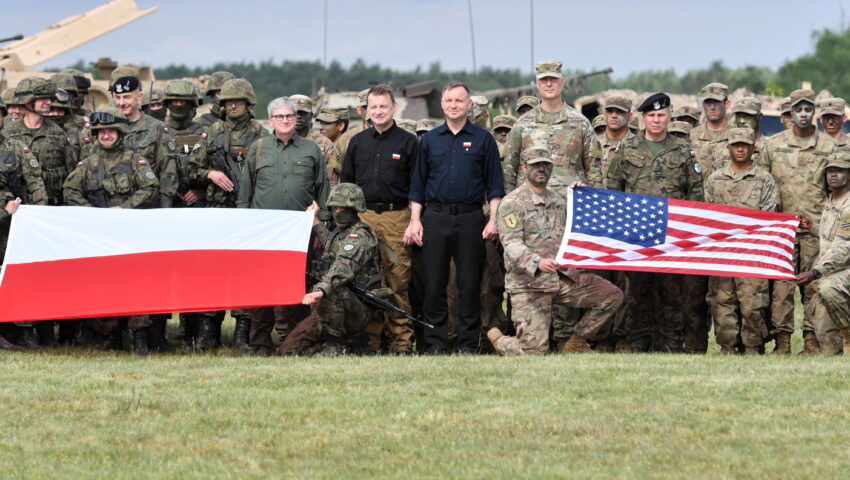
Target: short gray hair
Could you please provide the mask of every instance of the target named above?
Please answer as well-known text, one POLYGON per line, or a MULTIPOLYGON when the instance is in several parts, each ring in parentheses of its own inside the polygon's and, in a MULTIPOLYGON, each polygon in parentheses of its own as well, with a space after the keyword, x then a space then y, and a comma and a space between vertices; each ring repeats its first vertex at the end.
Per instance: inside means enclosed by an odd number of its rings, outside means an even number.
POLYGON ((269 102, 267 109, 268 117, 270 118, 275 110, 282 108, 290 108, 293 114, 297 112, 295 103, 291 101, 289 97, 284 96, 275 99, 269 102))

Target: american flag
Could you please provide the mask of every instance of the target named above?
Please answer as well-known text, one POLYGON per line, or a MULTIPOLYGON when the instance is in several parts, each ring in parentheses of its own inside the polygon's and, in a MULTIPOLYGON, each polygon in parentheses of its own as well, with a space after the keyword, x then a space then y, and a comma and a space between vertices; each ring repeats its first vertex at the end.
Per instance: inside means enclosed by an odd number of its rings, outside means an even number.
POLYGON ((568 189, 568 211, 565 232, 557 257, 562 267, 593 269, 641 271, 790 280, 794 278, 793 257, 795 236, 799 218, 793 215, 716 204, 661 198, 586 187, 568 189))

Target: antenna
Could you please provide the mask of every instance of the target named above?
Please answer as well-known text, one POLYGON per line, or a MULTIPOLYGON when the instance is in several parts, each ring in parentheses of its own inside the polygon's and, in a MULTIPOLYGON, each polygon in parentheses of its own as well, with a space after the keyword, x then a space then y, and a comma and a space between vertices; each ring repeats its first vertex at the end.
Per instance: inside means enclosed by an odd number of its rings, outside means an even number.
POLYGON ((530 54, 531 70, 531 74, 533 75, 535 74, 534 55, 534 0, 530 0, 530 54))
POLYGON ((477 74, 476 55, 475 43, 474 39, 473 20, 472 7, 471 0, 468 0, 469 20, 470 34, 472 54, 473 71, 473 75, 477 74))

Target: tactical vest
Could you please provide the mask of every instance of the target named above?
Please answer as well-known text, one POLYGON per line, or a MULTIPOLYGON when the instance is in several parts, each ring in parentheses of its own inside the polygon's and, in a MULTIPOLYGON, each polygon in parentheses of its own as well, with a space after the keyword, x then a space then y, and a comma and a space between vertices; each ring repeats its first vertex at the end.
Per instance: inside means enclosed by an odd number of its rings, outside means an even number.
POLYGON ((48 195, 48 205, 63 205, 63 195, 62 190, 64 181, 69 173, 65 157, 65 148, 69 141, 63 129, 53 124, 45 122, 44 126, 34 132, 23 125, 19 128, 9 132, 9 137, 19 140, 30 149, 42 167, 42 176, 48 195), (54 125, 55 129, 50 127, 54 125))
POLYGON ((139 187, 135 177, 133 166, 135 152, 126 149, 122 154, 119 163, 107 171, 106 165, 107 159, 97 156, 97 163, 90 172, 86 181, 87 191, 95 191, 102 187, 105 194, 106 202, 108 207, 116 206, 131 198, 139 187))
MULTIPOLYGON (((252 127, 256 124, 250 120, 244 130, 233 130, 224 122, 224 128, 213 137, 212 142, 215 151, 214 155, 218 157, 224 156, 224 158, 218 158, 212 163, 212 168, 222 170, 222 166, 217 164, 224 160, 228 163, 237 177, 241 176, 248 151, 255 141, 261 137, 261 132, 252 127)), ((209 206, 234 207, 237 195, 233 192, 227 192, 211 183, 207 193, 207 201, 209 206)))
POLYGON ((175 131, 174 138, 177 154, 177 163, 178 177, 180 185, 178 192, 185 193, 189 188, 189 157, 194 145, 199 142, 207 136, 203 128, 194 124, 190 129, 175 131), (200 132, 195 134, 193 130, 200 132))

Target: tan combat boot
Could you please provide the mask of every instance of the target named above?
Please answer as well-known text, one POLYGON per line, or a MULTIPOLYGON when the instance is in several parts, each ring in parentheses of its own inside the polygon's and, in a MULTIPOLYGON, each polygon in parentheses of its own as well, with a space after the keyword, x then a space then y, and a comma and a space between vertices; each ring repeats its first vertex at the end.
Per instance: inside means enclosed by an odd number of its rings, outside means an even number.
POLYGON ((775 335, 775 347, 772 354, 781 355, 790 355, 791 351, 790 340, 791 334, 787 332, 780 332, 775 335))
POLYGON ((840 333, 843 341, 843 355, 850 357, 850 328, 840 329, 840 333))
POLYGON ((487 337, 495 349, 496 346, 496 341, 504 336, 500 329, 496 327, 494 327, 487 331, 487 337))
POLYGON ((589 346, 584 338, 573 335, 560 349, 561 353, 596 353, 589 346))
POLYGON ((804 349, 801 353, 801 355, 820 355, 820 346, 814 331, 804 331, 803 333, 804 345, 804 349))
POLYGON ((722 355, 733 355, 735 354, 735 350, 733 346, 721 346, 720 352, 718 352, 722 355))
POLYGON ((758 346, 745 346, 744 349, 744 355, 747 356, 757 356, 762 354, 762 352, 758 346))

